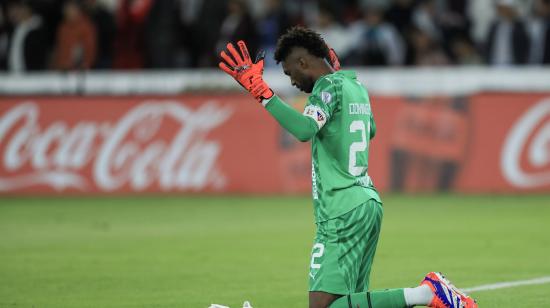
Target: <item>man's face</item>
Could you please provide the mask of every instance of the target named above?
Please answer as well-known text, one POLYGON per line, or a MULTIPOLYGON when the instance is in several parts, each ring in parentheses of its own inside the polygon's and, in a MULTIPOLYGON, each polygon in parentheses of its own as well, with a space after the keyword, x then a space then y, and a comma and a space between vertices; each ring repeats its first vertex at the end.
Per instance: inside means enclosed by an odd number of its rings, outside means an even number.
POLYGON ((515 10, 513 6, 509 5, 497 4, 497 7, 496 5, 498 15, 503 18, 509 20, 513 20, 515 16, 515 10))
POLYGON ((282 60, 282 65, 285 75, 289 76, 291 80, 292 85, 297 87, 301 91, 307 93, 311 93, 315 82, 312 77, 308 73, 308 64, 306 58, 302 55, 304 55, 304 49, 293 48, 289 54, 283 62, 282 60))
POLYGON ((8 19, 12 25, 17 25, 22 21, 24 20, 24 7, 21 5, 16 4, 12 4, 7 6, 7 15, 8 19))
POLYGON ((70 21, 77 20, 79 17, 79 8, 75 3, 71 2, 67 2, 64 7, 64 15, 66 19, 70 21))

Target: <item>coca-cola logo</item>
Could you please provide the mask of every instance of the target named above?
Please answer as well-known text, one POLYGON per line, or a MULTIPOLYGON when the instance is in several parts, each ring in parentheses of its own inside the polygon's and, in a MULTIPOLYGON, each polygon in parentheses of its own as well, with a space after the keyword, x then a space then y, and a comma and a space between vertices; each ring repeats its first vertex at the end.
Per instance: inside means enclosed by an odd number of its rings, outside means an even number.
POLYGON ((506 139, 502 149, 501 162, 501 169, 506 180, 511 184, 517 187, 524 188, 535 188, 550 184, 550 98, 547 98, 534 105, 521 116, 511 129, 506 139))
POLYGON ((23 102, 6 111, 0 118, 1 171, 0 180, 0 191, 11 191, 36 185, 47 185, 57 190, 72 188, 87 192, 92 185, 103 191, 113 191, 127 185, 133 190, 142 191, 155 184, 163 190, 176 190, 214 188, 225 187, 225 177, 218 169, 216 163, 222 150, 219 142, 207 138, 208 133, 225 122, 232 113, 231 108, 209 101, 194 110, 176 101, 145 101, 114 121, 96 122, 82 120, 71 126, 62 119, 50 123, 43 127, 39 126, 40 106, 32 102, 23 102), (161 130, 170 137, 157 138, 161 130), (82 174, 86 168, 91 169, 91 176, 82 174), (170 133, 166 133, 165 123, 170 124, 170 133))

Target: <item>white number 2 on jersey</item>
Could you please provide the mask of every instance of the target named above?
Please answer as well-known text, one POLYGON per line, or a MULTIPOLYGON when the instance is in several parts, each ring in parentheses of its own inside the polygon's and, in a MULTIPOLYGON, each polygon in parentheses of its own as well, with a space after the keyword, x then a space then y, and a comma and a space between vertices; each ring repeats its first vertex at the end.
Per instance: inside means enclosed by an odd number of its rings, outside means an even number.
POLYGON ((321 266, 321 264, 315 263, 315 259, 318 258, 322 257, 324 252, 324 244, 320 243, 316 243, 313 248, 312 256, 311 259, 311 263, 310 267, 313 269, 319 269, 321 266))
POLYGON ((350 125, 350 132, 353 133, 359 131, 361 132, 361 141, 351 143, 349 151, 349 165, 348 170, 350 174, 354 176, 358 176, 363 175, 368 166, 357 166, 357 153, 362 152, 368 150, 369 140, 370 139, 366 136, 370 136, 370 120, 365 126, 365 122, 358 120, 354 120, 350 125))

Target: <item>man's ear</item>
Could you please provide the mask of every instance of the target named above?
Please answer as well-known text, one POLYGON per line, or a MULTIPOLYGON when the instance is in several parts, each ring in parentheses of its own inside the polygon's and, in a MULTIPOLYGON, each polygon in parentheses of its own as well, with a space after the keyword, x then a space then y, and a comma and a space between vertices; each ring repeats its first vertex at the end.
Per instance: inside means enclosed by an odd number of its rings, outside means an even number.
POLYGON ((299 57, 298 60, 299 65, 301 69, 307 69, 309 66, 307 59, 304 57, 299 57))

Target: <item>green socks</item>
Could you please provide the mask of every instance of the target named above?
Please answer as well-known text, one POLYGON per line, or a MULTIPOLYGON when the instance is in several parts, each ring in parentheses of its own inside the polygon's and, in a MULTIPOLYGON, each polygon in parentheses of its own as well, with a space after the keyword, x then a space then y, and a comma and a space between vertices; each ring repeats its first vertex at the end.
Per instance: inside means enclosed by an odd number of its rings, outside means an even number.
POLYGON ((340 298, 333 302, 330 306, 330 308, 406 308, 407 306, 405 300, 403 289, 386 289, 386 290, 367 292, 351 294, 340 298))

